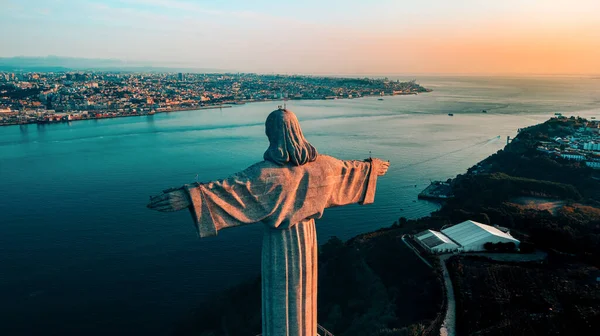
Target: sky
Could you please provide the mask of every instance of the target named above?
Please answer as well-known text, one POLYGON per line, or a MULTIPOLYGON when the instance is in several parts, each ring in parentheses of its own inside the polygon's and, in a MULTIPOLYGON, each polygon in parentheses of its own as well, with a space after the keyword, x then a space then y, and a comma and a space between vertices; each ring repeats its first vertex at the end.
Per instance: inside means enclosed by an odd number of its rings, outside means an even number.
POLYGON ((184 0, 0 0, 0 57, 52 55, 89 58, 116 59, 160 66, 195 67, 250 72, 283 73, 356 74, 600 74, 600 0, 410 0, 317 0, 285 1, 263 0, 200 1, 184 0))

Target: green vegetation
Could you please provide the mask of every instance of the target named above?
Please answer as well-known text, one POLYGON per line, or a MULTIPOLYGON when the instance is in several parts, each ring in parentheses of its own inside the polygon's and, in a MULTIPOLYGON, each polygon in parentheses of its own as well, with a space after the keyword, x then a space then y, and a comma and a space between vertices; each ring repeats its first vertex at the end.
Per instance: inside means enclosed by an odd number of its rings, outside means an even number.
POLYGON ((461 257, 449 258, 448 265, 455 290, 457 306, 457 334, 462 335, 597 335, 600 331, 600 285, 595 278, 600 274, 596 268, 576 263, 572 263, 554 258, 544 263, 511 264, 492 261, 481 257, 461 257))
MULTIPOLYGON (((443 288, 440 274, 429 268, 400 241, 403 230, 393 229, 362 236, 345 243, 336 238, 332 238, 320 248, 319 265, 319 301, 318 322, 336 335, 402 335, 406 336, 435 335, 439 332, 439 314, 443 309, 443 288)), ((211 300, 200 310, 192 314, 179 328, 176 335, 201 335, 205 336, 222 335, 254 335, 260 333, 260 281, 243 284, 211 300)))
POLYGON ((485 247, 486 251, 493 252, 510 252, 515 251, 516 247, 515 243, 511 242, 504 243, 502 242, 494 243, 488 242, 484 244, 484 249, 485 247))
MULTIPOLYGON (((480 165, 486 167, 486 173, 491 174, 497 173, 504 174, 509 176, 544 181, 549 181, 573 186, 580 195, 557 194, 553 197, 560 198, 576 198, 583 197, 591 201, 600 199, 600 181, 593 178, 598 174, 595 170, 577 162, 564 160, 559 158, 553 159, 544 153, 536 151, 534 147, 524 151, 521 145, 515 145, 520 142, 513 142, 504 149, 482 161, 480 165)), ((470 169, 472 172, 475 168, 470 169)))
POLYGON ((477 209, 482 206, 489 205, 494 205, 500 202, 519 196, 534 196, 577 200, 581 199, 581 195, 574 186, 550 181, 546 181, 520 177, 511 176, 504 173, 492 173, 494 174, 476 175, 468 175, 458 179, 453 185, 455 199, 449 201, 448 207, 453 207, 457 206, 464 207, 471 209, 477 209))
POLYGON ((0 99, 13 99, 15 100, 22 99, 39 95, 42 90, 38 88, 34 88, 22 89, 12 85, 0 85, 0 99))

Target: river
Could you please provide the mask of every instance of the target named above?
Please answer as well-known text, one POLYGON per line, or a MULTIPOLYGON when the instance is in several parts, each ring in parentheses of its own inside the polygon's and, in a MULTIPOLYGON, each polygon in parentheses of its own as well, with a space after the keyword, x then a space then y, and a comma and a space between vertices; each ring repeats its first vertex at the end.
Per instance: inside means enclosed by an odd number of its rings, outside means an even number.
MULTIPOLYGON (((209 296, 259 274, 262 230, 259 224, 221 231, 217 237, 198 240, 188 212, 162 214, 145 209, 148 198, 166 188, 197 180, 208 181, 230 175, 262 159, 267 143, 263 122, 278 103, 253 103, 226 109, 175 112, 138 117, 81 121, 59 124, 0 127, 0 335, 161 335, 168 334, 189 311, 199 305, 209 296)), ((371 155, 392 161, 389 173, 380 179, 374 205, 352 206, 327 210, 316 226, 320 243, 335 235, 343 239, 390 225, 400 217, 421 218, 439 207, 435 203, 417 200, 417 194, 433 180, 444 180, 460 173, 505 146, 507 136, 515 136, 518 128, 542 122, 558 112, 568 115, 600 116, 600 80, 589 77, 416 77, 419 83, 435 91, 419 95, 320 101, 290 101, 287 106, 297 114, 307 138, 320 152, 344 159, 364 159, 371 155)), ((404 81, 414 77, 396 77, 404 81)))

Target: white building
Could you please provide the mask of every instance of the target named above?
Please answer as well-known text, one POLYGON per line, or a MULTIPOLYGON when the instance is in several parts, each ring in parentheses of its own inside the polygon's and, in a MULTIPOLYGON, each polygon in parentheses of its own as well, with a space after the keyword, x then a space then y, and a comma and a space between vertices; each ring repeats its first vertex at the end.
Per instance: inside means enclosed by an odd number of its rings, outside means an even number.
POLYGON ((520 242, 508 233, 505 233, 494 227, 469 220, 441 230, 441 232, 452 241, 459 245, 458 251, 485 251, 484 244, 487 243, 506 243, 513 242, 517 248, 519 246, 520 242))
POLYGON ((600 169, 600 162, 594 161, 588 161, 584 163, 589 167, 596 169, 600 169))
POLYGON ((442 253, 454 251, 458 250, 459 246, 453 242, 447 237, 441 233, 433 230, 427 230, 415 235, 416 241, 420 243, 423 247, 433 253, 442 253))
POLYGON ((588 142, 583 144, 583 149, 586 150, 596 151, 600 151, 600 143, 588 142))
POLYGON ((586 157, 580 154, 563 153, 562 152, 561 157, 570 160, 581 161, 585 160, 586 157))

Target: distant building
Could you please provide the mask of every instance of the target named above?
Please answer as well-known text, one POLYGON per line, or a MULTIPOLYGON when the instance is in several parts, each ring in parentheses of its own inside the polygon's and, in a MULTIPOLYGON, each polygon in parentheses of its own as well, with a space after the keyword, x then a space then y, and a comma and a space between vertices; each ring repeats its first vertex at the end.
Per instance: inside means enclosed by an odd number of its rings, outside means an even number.
POLYGON ((583 144, 583 149, 585 150, 600 151, 600 143, 588 142, 583 144))
POLYGON ((594 161, 588 161, 584 163, 589 167, 596 169, 600 169, 600 162, 594 161))
POLYGON ((184 74, 182 73, 178 73, 178 79, 179 81, 183 81, 184 79, 184 74))
POLYGON ((586 159, 586 157, 580 154, 568 153, 562 153, 560 156, 565 159, 577 161, 582 161, 586 159))
POLYGON ((487 243, 514 243, 517 248, 521 242, 511 236, 508 230, 501 230, 495 227, 469 220, 441 230, 441 232, 431 230, 427 230, 415 235, 415 240, 426 249, 432 253, 441 253, 458 251, 459 252, 464 252, 485 251, 484 245, 487 243))

